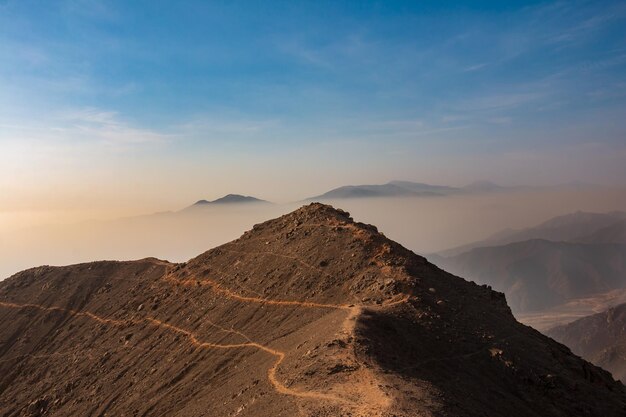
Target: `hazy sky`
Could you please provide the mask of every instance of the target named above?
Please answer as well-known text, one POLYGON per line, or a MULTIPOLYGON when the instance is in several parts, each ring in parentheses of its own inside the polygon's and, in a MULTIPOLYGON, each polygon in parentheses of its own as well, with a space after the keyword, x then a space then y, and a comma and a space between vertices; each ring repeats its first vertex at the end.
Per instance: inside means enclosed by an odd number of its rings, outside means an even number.
POLYGON ((598 1, 530 2, 469 2, 443 6, 441 1, 386 2, 290 1, 52 1, 0 0, 0 211, 32 210, 177 208, 200 198, 215 198, 232 191, 280 201, 294 201, 339 185, 403 179, 457 185, 484 178, 509 184, 581 181, 610 184, 626 183, 626 3, 598 1))

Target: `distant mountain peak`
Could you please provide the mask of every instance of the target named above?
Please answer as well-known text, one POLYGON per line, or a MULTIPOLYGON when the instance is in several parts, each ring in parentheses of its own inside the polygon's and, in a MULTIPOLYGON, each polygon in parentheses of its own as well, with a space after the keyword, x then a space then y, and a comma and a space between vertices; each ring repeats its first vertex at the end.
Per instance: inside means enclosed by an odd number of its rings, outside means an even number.
POLYGON ((264 200, 262 200, 255 197, 236 194, 228 194, 223 197, 217 199, 212 202, 215 203, 238 203, 263 202, 267 202, 264 200))
POLYGON ((255 197, 242 195, 238 194, 227 194, 227 195, 212 201, 202 199, 193 204, 191 207, 193 207, 217 204, 222 204, 259 203, 269 203, 265 200, 259 199, 255 197))
POLYGON ((374 184, 352 185, 343 186, 335 188, 323 194, 307 199, 308 201, 315 200, 347 199, 356 198, 372 198, 395 197, 434 197, 453 194, 461 190, 453 187, 432 185, 407 181, 401 181, 395 180, 384 184, 374 184))

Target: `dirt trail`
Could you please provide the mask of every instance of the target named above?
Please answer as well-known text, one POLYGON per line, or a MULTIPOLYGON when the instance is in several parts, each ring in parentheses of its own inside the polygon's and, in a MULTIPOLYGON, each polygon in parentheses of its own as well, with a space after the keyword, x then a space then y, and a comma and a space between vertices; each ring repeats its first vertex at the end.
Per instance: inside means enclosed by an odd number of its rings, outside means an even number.
POLYGON ((341 309, 349 309, 350 305, 329 304, 309 302, 282 300, 273 300, 265 298, 255 297, 243 296, 225 287, 216 281, 204 277, 202 280, 192 278, 181 280, 175 279, 168 275, 163 279, 176 285, 181 285, 191 287, 204 286, 208 286, 212 288, 212 290, 223 295, 228 298, 243 302, 252 303, 281 306, 290 306, 310 308, 341 309))
MULTIPOLYGON (((192 332, 187 330, 152 317, 147 317, 143 319, 114 320, 105 318, 89 312, 77 311, 54 306, 50 307, 34 304, 27 303, 23 304, 14 303, 0 302, 0 306, 9 308, 22 309, 35 309, 50 313, 62 313, 77 317, 84 317, 101 323, 119 326, 131 324, 147 324, 181 334, 187 337, 191 344, 195 347, 203 349, 230 349, 253 348, 260 350, 276 357, 274 364, 268 371, 268 379, 278 393, 299 397, 311 398, 329 400, 337 402, 347 403, 347 400, 329 394, 307 391, 291 389, 279 381, 276 377, 276 373, 279 366, 287 355, 283 352, 261 344, 256 342, 250 341, 244 343, 224 344, 218 344, 199 340, 197 335, 192 332)), ((225 329, 220 326, 216 326, 221 330, 237 334, 249 340, 244 334, 238 331, 225 329)))
POLYGON ((270 251, 244 251, 233 249, 225 248, 221 249, 228 252, 243 254, 254 255, 267 255, 292 260, 299 263, 304 266, 315 271, 320 274, 328 277, 332 277, 332 275, 326 272, 321 270, 317 267, 303 260, 298 257, 282 254, 277 253, 270 251))
MULTIPOLYGON (((359 404, 331 394, 289 388, 277 378, 277 370, 286 357, 286 353, 251 340, 243 333, 234 329, 227 329, 215 323, 205 320, 210 325, 219 329, 224 332, 236 334, 245 339, 245 343, 221 344, 201 341, 193 332, 152 317, 147 317, 139 320, 135 319, 119 320, 102 317, 90 312, 73 310, 55 306, 49 307, 41 305, 26 303, 22 304, 6 302, 0 302, 0 306, 9 308, 26 309, 31 308, 50 313, 55 312, 68 314, 77 317, 84 317, 99 323, 120 326, 131 324, 147 324, 181 334, 187 337, 193 346, 203 349, 233 349, 252 348, 260 350, 274 356, 276 359, 272 367, 268 369, 267 376, 269 381, 278 393, 303 398, 326 400, 342 404, 348 404, 359 410, 364 409, 363 403, 359 404)), ((354 323, 364 306, 360 305, 351 305, 329 304, 302 301, 282 300, 274 300, 263 298, 241 296, 237 293, 212 280, 206 279, 199 281, 195 279, 178 280, 172 277, 169 267, 165 272, 164 280, 175 285, 193 286, 202 285, 207 285, 214 291, 228 298, 243 302, 267 304, 267 305, 312 308, 339 309, 349 312, 342 324, 342 329, 347 335, 351 335, 354 328, 354 323)), ((377 392, 375 396, 369 391, 365 397, 376 397, 376 407, 389 401, 385 398, 381 399, 381 393, 377 392)), ((399 304, 407 300, 408 296, 401 299, 384 304, 378 308, 399 304)))
MULTIPOLYGON (((362 410, 368 409, 367 403, 371 402, 371 409, 385 408, 389 401, 379 389, 372 389, 369 385, 376 386, 376 384, 366 384, 359 390, 363 391, 359 403, 351 401, 332 394, 289 388, 277 378, 278 369, 287 356, 285 352, 273 348, 254 341, 240 331, 233 329, 227 329, 215 323, 205 320, 210 325, 224 332, 235 334, 243 338, 246 342, 229 344, 221 344, 201 341, 196 333, 152 317, 137 319, 118 320, 99 316, 91 312, 68 309, 54 306, 50 307, 34 304, 22 304, 7 302, 0 302, 0 306, 9 308, 26 309, 30 308, 50 313, 57 312, 71 315, 77 317, 84 317, 102 324, 121 326, 131 324, 146 324, 165 329, 185 336, 193 346, 203 349, 235 349, 254 348, 274 356, 276 360, 267 373, 267 378, 277 392, 283 394, 295 397, 331 401, 335 403, 348 405, 360 414, 362 410), (364 407, 363 400, 369 400, 364 407)), ((163 280, 171 285, 191 287, 208 286, 214 292, 230 299, 245 303, 253 303, 283 307, 289 307, 345 310, 347 313, 340 330, 349 337, 353 334, 356 319, 361 313, 364 307, 373 308, 384 308, 408 301, 408 295, 398 300, 390 301, 377 306, 320 303, 306 301, 284 300, 276 300, 260 297, 245 296, 238 293, 209 278, 195 279, 197 278, 177 279, 172 276, 172 268, 167 265, 163 280)), ((327 272, 297 257, 275 253, 270 251, 256 252, 228 249, 224 249, 228 251, 241 254, 275 256, 292 260, 322 275, 329 275, 327 272)), ((375 382, 375 376, 369 371, 363 376, 371 382, 375 382)))
POLYGON ((4 302, 0 301, 0 306, 11 308, 20 308, 18 309, 28 308, 37 309, 42 311, 53 312, 60 312, 72 315, 73 316, 81 316, 89 318, 103 324, 123 325, 129 321, 124 321, 104 318, 89 312, 79 311, 57 307, 48 307, 40 305, 27 303, 23 304, 4 302))
POLYGON ((149 259, 125 262, 98 262, 61 267, 43 267, 26 270, 0 284, 1 351, 0 415, 28 414, 35 407, 39 415, 206 415, 207 410, 219 416, 318 416, 387 417, 508 415, 512 417, 577 415, 602 416, 625 416, 624 388, 605 371, 581 360, 561 345, 516 322, 503 295, 444 272, 377 231, 376 227, 354 222, 348 213, 315 203, 256 226, 239 239, 198 255, 182 265, 149 259))

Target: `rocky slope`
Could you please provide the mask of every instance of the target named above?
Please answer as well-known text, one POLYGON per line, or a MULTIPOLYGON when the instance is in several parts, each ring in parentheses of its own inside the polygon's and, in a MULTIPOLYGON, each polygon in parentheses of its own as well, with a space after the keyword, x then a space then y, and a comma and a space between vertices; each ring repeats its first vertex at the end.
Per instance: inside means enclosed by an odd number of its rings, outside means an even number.
POLYGON ((153 259, 130 262, 99 262, 62 267, 41 267, 24 271, 0 283, 0 415, 7 416, 335 416, 474 416, 497 415, 522 416, 618 416, 626 414, 626 395, 622 384, 614 381, 607 372, 576 357, 566 347, 515 321, 502 294, 446 273, 379 233, 374 226, 354 223, 347 213, 314 203, 282 217, 256 226, 237 240, 211 250, 181 265, 153 259))
POLYGON ((615 378, 626 381, 626 303, 610 309, 604 312, 585 317, 563 326, 559 326, 548 331, 547 334, 570 347, 572 351, 586 359, 612 372, 615 378))

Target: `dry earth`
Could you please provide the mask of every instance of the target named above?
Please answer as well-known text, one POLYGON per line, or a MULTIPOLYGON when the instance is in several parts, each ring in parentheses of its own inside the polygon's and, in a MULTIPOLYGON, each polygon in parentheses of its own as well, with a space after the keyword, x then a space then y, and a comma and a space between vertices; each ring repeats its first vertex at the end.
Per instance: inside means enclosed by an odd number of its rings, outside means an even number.
POLYGON ((609 373, 573 355, 568 348, 515 321, 503 295, 446 273, 379 233, 373 226, 353 222, 347 213, 317 203, 256 226, 237 240, 211 250, 181 265, 150 258, 132 262, 98 262, 62 267, 42 267, 26 270, 0 283, 0 416, 351 416, 626 416, 626 395, 622 384, 613 380, 609 373))

